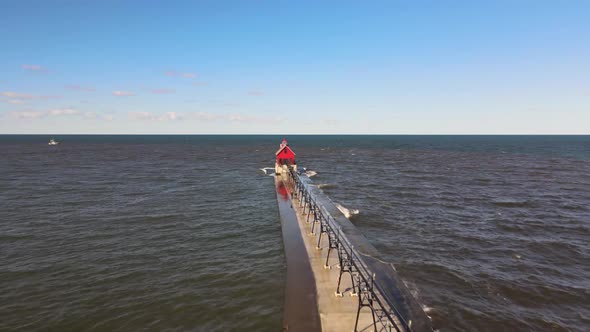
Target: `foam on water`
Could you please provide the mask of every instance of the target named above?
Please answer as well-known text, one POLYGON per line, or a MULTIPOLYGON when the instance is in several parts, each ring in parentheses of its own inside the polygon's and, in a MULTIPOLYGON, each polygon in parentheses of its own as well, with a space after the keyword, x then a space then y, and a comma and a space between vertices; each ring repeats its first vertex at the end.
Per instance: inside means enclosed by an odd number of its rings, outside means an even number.
POLYGON ((275 169, 274 167, 263 167, 265 168, 260 168, 261 171, 266 175, 272 175, 270 176, 274 175, 275 169))
POLYGON ((321 184, 317 184, 317 187, 321 189, 325 189, 332 188, 336 187, 336 185, 327 183, 319 183, 321 184))
POLYGON ((316 176, 318 173, 315 171, 311 170, 307 170, 303 173, 310 178, 316 176))
POLYGON ((353 216, 358 215, 360 211, 357 209, 349 209, 338 203, 335 203, 336 207, 345 215, 345 217, 349 219, 353 216))

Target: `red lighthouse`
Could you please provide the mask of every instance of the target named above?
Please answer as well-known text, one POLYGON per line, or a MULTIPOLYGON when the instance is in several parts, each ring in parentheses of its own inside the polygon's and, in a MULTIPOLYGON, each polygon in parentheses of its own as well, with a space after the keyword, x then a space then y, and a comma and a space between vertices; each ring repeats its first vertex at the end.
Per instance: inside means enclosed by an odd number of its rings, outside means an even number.
POLYGON ((275 154, 276 155, 275 172, 277 174, 281 174, 283 170, 288 166, 285 165, 291 165, 297 172, 297 168, 295 158, 295 154, 288 145, 287 140, 283 139, 278 150, 275 154))

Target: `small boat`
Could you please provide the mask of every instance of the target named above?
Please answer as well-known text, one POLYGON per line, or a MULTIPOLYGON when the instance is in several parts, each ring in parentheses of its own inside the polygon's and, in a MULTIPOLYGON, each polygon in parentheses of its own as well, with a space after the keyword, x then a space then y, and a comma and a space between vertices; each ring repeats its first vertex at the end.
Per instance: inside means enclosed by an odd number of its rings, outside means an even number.
POLYGON ((60 143, 56 141, 52 138, 51 138, 48 143, 48 145, 56 145, 60 144, 60 143))

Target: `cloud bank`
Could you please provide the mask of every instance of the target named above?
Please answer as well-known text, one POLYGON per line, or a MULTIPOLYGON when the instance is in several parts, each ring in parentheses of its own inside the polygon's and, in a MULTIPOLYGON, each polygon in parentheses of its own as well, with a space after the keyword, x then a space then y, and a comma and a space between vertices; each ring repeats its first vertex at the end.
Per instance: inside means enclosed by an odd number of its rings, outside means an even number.
POLYGON ((9 98, 23 100, 31 100, 38 99, 36 100, 54 99, 58 99, 62 97, 60 96, 44 95, 38 96, 30 94, 24 93, 19 93, 12 91, 5 91, 0 94, 1 95, 9 98))
POLYGON ((79 110, 71 108, 57 108, 44 111, 16 111, 11 113, 12 116, 21 119, 38 119, 48 117, 58 117, 75 116, 79 116, 83 115, 86 119, 97 119, 107 121, 113 120, 113 116, 109 115, 100 115, 94 112, 87 112, 82 114, 79 110))
POLYGON ((158 114, 149 112, 129 112, 128 114, 131 119, 145 121, 169 121, 179 120, 183 117, 176 112, 166 112, 162 114, 158 114))
POLYGON ((114 91, 111 93, 115 96, 127 97, 128 96, 134 96, 135 94, 131 92, 127 91, 116 90, 118 91, 114 91))
POLYGON ((129 112, 128 117, 134 120, 147 121, 166 121, 189 120, 195 120, 203 122, 216 122, 239 123, 273 124, 279 123, 283 121, 283 119, 278 117, 263 117, 248 115, 249 114, 233 113, 219 114, 208 112, 190 112, 181 114, 177 112, 154 113, 150 112, 129 112))

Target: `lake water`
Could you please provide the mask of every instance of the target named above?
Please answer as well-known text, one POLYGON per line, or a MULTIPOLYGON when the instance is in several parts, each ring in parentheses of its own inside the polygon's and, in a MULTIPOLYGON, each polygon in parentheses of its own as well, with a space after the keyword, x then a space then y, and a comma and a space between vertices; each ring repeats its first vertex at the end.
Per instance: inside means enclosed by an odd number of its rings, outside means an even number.
MULTIPOLYGON (((47 146, 48 135, 0 136, 0 143, 0 330, 111 331, 151 330, 278 331, 282 326, 282 307, 286 268, 273 180, 259 169, 272 166, 280 136, 54 136, 62 145, 47 146)), ((351 220, 382 254, 382 259, 392 262, 440 331, 590 331, 590 136, 293 136, 288 138, 300 165, 318 172, 312 179, 336 202, 351 210, 360 210, 351 220)))

